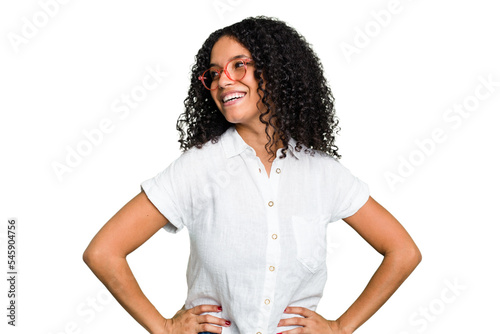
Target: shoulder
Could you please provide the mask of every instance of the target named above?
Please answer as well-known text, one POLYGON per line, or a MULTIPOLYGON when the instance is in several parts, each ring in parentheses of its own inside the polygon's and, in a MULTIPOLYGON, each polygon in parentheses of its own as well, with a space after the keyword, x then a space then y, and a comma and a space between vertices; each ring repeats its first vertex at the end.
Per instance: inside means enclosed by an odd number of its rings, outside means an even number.
POLYGON ((356 177, 347 166, 340 162, 338 158, 334 156, 318 150, 312 150, 313 154, 301 152, 304 150, 301 150, 300 155, 300 164, 304 167, 303 171, 312 174, 311 177, 319 178, 326 184, 330 186, 338 185, 340 183, 346 183, 351 184, 356 177))
POLYGON ((194 169, 192 168, 202 169, 213 164, 221 160, 224 156, 220 141, 220 137, 216 142, 209 141, 205 143, 200 147, 193 146, 185 151, 181 152, 177 159, 175 161, 176 165, 182 168, 187 168, 194 169))
POLYGON ((304 164, 308 165, 309 168, 332 169, 340 169, 344 168, 338 158, 319 150, 312 149, 308 149, 303 146, 302 145, 302 149, 298 152, 294 149, 293 154, 299 157, 299 161, 304 164))

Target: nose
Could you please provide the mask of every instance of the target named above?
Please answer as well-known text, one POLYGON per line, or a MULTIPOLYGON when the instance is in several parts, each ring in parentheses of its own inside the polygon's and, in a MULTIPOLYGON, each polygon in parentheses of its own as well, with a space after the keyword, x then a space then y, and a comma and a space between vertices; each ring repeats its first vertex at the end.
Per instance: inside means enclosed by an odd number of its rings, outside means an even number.
POLYGON ((225 71, 221 71, 220 76, 218 80, 218 83, 219 87, 225 87, 228 85, 232 84, 234 82, 226 75, 225 71))

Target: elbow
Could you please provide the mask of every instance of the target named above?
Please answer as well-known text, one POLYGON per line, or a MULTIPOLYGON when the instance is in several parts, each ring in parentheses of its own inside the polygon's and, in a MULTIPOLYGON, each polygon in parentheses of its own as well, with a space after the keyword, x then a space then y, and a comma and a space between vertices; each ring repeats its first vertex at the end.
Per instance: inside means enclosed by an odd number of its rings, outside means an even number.
POLYGON ((420 251, 416 245, 415 247, 415 254, 416 252, 415 256, 416 264, 417 266, 422 260, 422 255, 420 251))
POLYGON ((415 269, 422 260, 422 255, 420 251, 416 245, 409 251, 408 250, 407 260, 410 264, 412 268, 412 270, 415 269))
POLYGON ((95 245, 89 245, 82 255, 82 258, 84 262, 94 273, 106 271, 110 268, 114 267, 118 263, 125 259, 125 257, 120 256, 111 251, 105 247, 99 247, 95 245))
POLYGON ((103 258, 102 254, 97 250, 90 246, 84 251, 82 258, 84 262, 87 266, 91 268, 97 264, 99 260, 103 258))
POLYGON ((111 267, 112 267, 112 263, 108 262, 109 258, 108 255, 103 253, 102 250, 97 249, 93 248, 87 248, 84 252, 82 257, 84 262, 91 271, 100 279, 104 278, 108 274, 111 267))
POLYGON ((409 259, 414 263, 415 263, 415 266, 419 264, 422 260, 422 254, 419 249, 418 246, 413 241, 413 239, 411 243, 408 247, 408 251, 407 251, 409 259))
POLYGON ((90 264, 92 261, 94 257, 94 256, 91 250, 87 247, 87 248, 83 253, 83 254, 82 258, 85 264, 87 264, 87 266, 90 266, 90 264))
POLYGON ((400 260, 405 263, 405 264, 407 268, 410 272, 414 270, 422 260, 422 255, 419 249, 416 245, 413 245, 413 246, 409 248, 404 250, 401 255, 400 260))
POLYGON ((388 255, 400 269, 400 270, 409 274, 415 269, 422 260, 422 255, 420 251, 417 246, 413 244, 412 246, 396 249, 392 251, 385 254, 388 255))

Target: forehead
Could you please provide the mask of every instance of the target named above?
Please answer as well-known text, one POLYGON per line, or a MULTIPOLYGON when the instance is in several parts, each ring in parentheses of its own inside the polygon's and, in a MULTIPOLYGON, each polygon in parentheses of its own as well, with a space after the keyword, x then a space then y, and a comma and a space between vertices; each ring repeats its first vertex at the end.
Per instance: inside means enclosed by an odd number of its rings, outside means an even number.
POLYGON ((215 43, 213 47, 211 52, 210 63, 217 64, 221 66, 226 63, 230 59, 238 55, 244 55, 249 57, 251 56, 249 50, 233 38, 228 36, 223 36, 215 43))

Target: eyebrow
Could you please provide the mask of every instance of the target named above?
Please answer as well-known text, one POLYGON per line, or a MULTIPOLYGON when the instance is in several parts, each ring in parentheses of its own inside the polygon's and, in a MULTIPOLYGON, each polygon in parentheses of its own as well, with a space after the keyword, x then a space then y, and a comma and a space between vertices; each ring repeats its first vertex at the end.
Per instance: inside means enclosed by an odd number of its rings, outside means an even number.
MULTIPOLYGON (((251 59, 251 57, 246 55, 237 55, 229 59, 229 61, 240 58, 246 58, 251 59)), ((216 64, 212 63, 208 65, 210 66, 209 67, 217 66, 218 67, 222 67, 216 64)))

